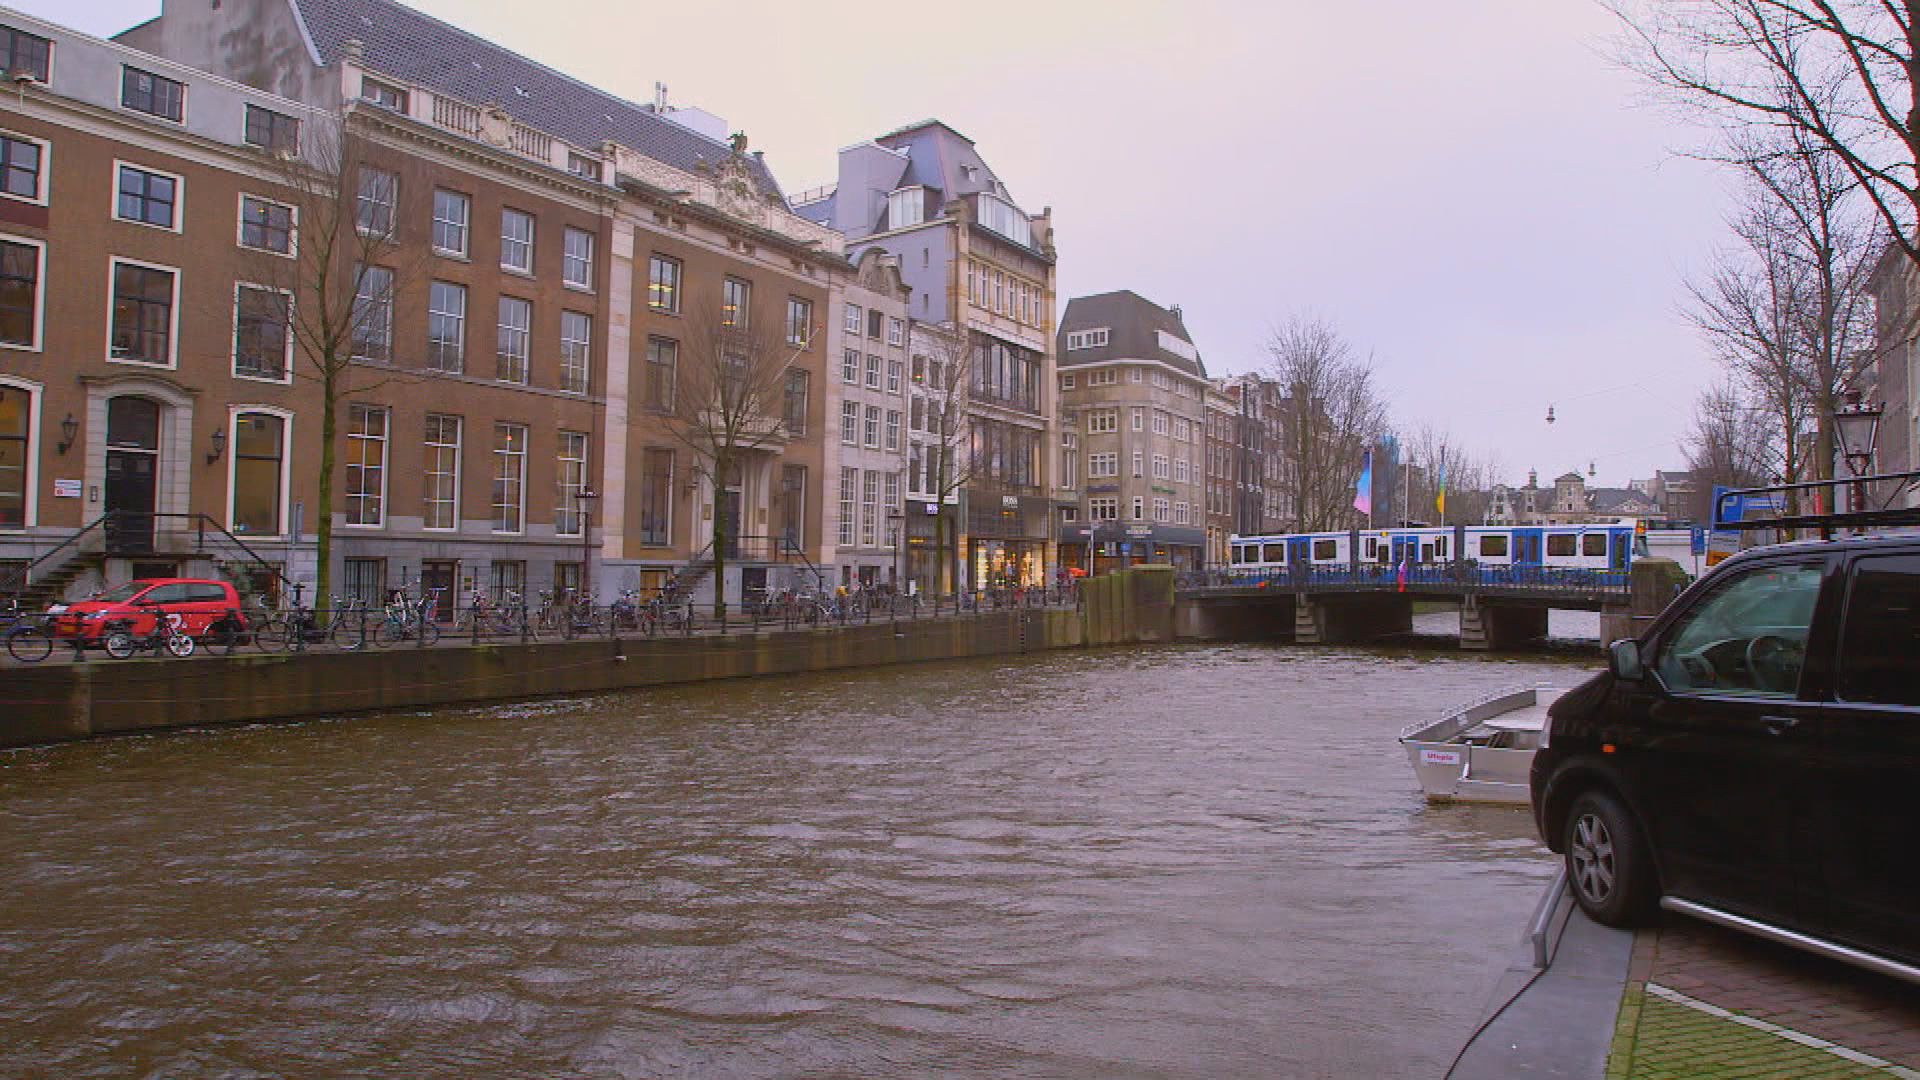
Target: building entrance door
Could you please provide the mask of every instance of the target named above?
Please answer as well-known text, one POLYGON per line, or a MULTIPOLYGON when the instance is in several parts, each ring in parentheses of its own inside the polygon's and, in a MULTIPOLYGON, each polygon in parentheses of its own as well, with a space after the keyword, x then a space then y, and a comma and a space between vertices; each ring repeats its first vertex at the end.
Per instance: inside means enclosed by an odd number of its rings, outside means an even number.
POLYGON ((434 608, 432 616, 436 622, 448 622, 453 619, 459 563, 453 560, 427 560, 422 562, 421 575, 421 587, 423 594, 434 598, 434 608))
POLYGON ((154 551, 155 519, 159 457, 159 404, 148 399, 128 396, 108 400, 104 495, 104 508, 110 515, 106 526, 108 551, 116 553, 145 553, 154 551))

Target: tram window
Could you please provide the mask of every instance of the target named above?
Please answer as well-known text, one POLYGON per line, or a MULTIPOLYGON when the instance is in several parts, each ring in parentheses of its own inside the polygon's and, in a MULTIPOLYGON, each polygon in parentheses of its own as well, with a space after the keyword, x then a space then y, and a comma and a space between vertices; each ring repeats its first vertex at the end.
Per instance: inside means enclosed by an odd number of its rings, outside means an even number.
POLYGON ((1508 537, 1504 535, 1487 535, 1479 538, 1479 553, 1481 557, 1504 557, 1508 555, 1508 537))
POLYGON ((1591 556, 1604 557, 1607 553, 1607 537, 1605 533, 1587 533, 1582 538, 1582 548, 1584 556, 1591 556))
POLYGON ((1365 539, 1365 547, 1364 545, 1365 558, 1370 561, 1375 558, 1377 546, 1377 539, 1370 537, 1365 539))
POLYGON ((1434 553, 1437 558, 1445 560, 1448 556, 1448 548, 1449 542, 1447 537, 1437 537, 1434 543, 1434 553))
POLYGON ((1246 549, 1244 546, 1236 545, 1232 549, 1232 561, 1236 564, 1243 564, 1246 560, 1246 549))
POLYGON ((1312 547, 1312 558, 1317 561, 1328 561, 1337 558, 1337 552, 1336 541, 1328 539, 1314 541, 1312 547))
POLYGON ((1576 554, 1576 538, 1574 534, 1552 534, 1547 537, 1547 553, 1549 557, 1570 557, 1576 554))
POLYGON ((1264 544, 1262 561, 1269 563, 1283 563, 1287 561, 1284 543, 1264 544))

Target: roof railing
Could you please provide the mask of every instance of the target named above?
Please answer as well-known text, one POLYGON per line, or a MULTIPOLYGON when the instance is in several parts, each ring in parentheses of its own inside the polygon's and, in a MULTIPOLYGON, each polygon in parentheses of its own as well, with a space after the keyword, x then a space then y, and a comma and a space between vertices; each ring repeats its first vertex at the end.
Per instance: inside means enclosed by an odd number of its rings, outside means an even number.
POLYGON ((1920 469, 1900 472, 1720 491, 1714 502, 1711 527, 1717 531, 1738 531, 1818 529, 1824 538, 1830 538, 1836 529, 1883 528, 1920 525, 1920 507, 1904 507, 1772 516, 1752 518, 1742 511, 1739 520, 1729 520, 1727 514, 1733 503, 1780 494, 1824 491, 1830 500, 1836 490, 1848 486, 1856 486, 1856 490, 1871 490, 1874 485, 1901 480, 1901 491, 1920 483, 1920 469))

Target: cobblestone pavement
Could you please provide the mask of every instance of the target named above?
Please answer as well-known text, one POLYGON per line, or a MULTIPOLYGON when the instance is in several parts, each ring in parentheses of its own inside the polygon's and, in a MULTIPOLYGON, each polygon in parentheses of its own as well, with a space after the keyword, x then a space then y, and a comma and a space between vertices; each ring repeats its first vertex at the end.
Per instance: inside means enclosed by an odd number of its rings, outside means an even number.
POLYGON ((1607 1071, 1608 1080, 1662 1077, 1920 1077, 1920 993, 1905 983, 1693 920, 1669 917, 1663 928, 1641 932, 1636 941, 1607 1071))

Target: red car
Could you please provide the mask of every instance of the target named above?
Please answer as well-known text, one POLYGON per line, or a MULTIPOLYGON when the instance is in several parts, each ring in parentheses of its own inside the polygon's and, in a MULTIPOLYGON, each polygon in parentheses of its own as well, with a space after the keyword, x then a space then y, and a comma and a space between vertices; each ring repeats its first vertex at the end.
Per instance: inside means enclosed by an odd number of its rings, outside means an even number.
POLYGON ((177 612, 183 616, 183 632, 196 639, 207 637, 215 626, 231 618, 237 631, 245 628, 238 592, 228 582, 200 579, 154 578, 131 581, 87 600, 53 606, 55 636, 96 642, 110 621, 128 620, 130 632, 137 636, 151 632, 159 613, 177 612))

